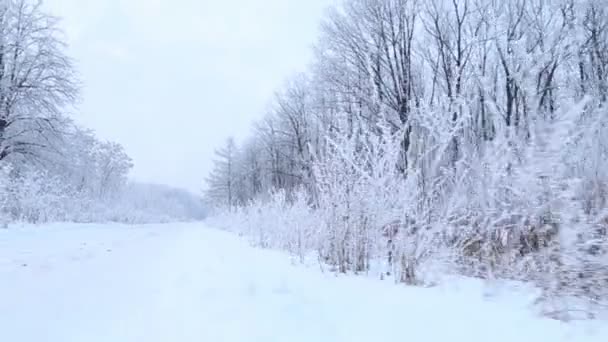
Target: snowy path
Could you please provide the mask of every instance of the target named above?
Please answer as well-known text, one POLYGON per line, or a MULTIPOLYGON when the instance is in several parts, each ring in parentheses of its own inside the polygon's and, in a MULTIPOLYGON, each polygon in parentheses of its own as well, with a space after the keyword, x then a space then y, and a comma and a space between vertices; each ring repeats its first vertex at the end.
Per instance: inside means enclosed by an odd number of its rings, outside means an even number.
POLYGON ((536 318, 526 307, 527 301, 520 295, 491 300, 484 300, 475 284, 459 290, 447 287, 430 289, 405 288, 370 279, 345 277, 339 278, 311 269, 293 266, 284 254, 250 248, 235 236, 205 228, 198 224, 135 226, 56 226, 0 231, 0 341, 109 342, 266 341, 305 342, 346 341, 462 341, 471 342, 608 341, 606 324, 567 325, 536 318))

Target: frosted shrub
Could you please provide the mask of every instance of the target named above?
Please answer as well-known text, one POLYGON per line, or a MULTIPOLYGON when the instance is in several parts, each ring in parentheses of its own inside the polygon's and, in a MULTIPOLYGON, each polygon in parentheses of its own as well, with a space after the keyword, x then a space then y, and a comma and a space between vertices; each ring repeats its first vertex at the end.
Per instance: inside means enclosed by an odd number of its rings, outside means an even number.
POLYGON ((264 248, 273 248, 282 249, 291 253, 303 261, 307 253, 313 250, 319 243, 319 229, 320 221, 309 204, 309 196, 303 191, 299 191, 293 194, 293 198, 288 200, 285 191, 278 191, 271 194, 268 199, 252 201, 249 205, 229 211, 224 211, 215 215, 210 219, 210 223, 216 226, 237 231, 238 233, 246 235, 254 245, 264 248))

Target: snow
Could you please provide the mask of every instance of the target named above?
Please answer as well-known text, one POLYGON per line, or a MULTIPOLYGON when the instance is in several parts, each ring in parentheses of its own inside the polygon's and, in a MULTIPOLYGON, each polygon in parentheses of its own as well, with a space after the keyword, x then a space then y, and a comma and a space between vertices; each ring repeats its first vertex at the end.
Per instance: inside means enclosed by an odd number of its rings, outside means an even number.
POLYGON ((564 323, 538 317, 530 307, 530 296, 521 291, 503 290, 491 297, 484 296, 483 286, 474 281, 460 281, 433 288, 418 288, 397 286, 391 282, 362 277, 336 276, 313 268, 294 264, 289 257, 279 252, 255 249, 235 235, 207 228, 202 223, 135 226, 57 224, 38 227, 26 226, 0 230, 0 341, 94 342, 175 341, 291 341, 462 341, 471 342, 608 341, 608 323, 600 321, 564 323))

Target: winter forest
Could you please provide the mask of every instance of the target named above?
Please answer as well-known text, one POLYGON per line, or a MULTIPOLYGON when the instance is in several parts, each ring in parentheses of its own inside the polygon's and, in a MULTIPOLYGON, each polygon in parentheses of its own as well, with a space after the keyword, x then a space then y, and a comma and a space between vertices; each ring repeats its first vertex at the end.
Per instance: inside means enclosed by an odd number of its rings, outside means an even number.
POLYGON ((606 341, 608 312, 608 0, 157 0, 0 0, 0 341, 303 341, 352 342, 401 340, 404 335, 419 341, 606 341), (299 48, 313 41, 307 65, 299 48), (266 110, 256 101, 268 94, 266 110), (251 126, 241 127, 249 118, 258 118, 251 126))
POLYGON ((128 176, 133 163, 120 144, 97 138, 94 132, 75 123, 71 114, 77 112, 81 83, 72 61, 66 52, 67 48, 58 19, 45 11, 40 1, 22 0, 5 0, 0 3, 0 220, 5 224, 12 222, 26 222, 41 223, 53 221, 142 223, 201 217, 201 206, 198 199, 187 192, 163 186, 135 183, 129 180, 128 176))
MULTIPOLYGON (((323 19, 312 62, 306 72, 295 75, 277 92, 265 117, 256 123, 245 141, 228 140, 217 152, 214 171, 207 177, 205 198, 213 210, 213 221, 240 232, 258 246, 284 249, 302 259, 312 255, 338 273, 364 274, 381 267, 382 275, 410 285, 434 285, 436 273, 527 282, 543 290, 538 300, 546 315, 564 319, 581 311, 591 315, 608 304, 608 0, 347 0, 329 10, 323 19)), ((74 191, 90 199, 114 195, 100 190, 119 187, 129 164, 127 158, 113 152, 120 147, 99 142, 57 114, 58 105, 76 97, 70 67, 52 33, 52 27, 28 37, 8 12, 3 19, 2 130, 2 159, 12 159, 11 184, 27 184, 28 193, 40 190, 40 174, 51 174, 70 186, 57 194, 74 191), (80 145, 69 164, 88 165, 78 173, 66 170, 47 146, 68 150, 80 145), (21 40, 40 47, 40 58, 19 55, 21 40), (45 157, 35 164, 24 162, 30 154, 45 157)), ((31 25, 48 24, 26 8, 31 25)), ((30 213, 29 205, 11 211, 30 213)))

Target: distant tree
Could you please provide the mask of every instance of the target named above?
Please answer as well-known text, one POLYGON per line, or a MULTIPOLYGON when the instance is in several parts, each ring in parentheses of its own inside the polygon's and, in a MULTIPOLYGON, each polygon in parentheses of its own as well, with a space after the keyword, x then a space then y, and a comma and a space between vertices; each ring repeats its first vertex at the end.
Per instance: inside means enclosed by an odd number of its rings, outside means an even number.
POLYGON ((216 159, 214 161, 214 168, 211 174, 207 177, 206 182, 207 188, 205 192, 205 198, 209 203, 214 205, 223 204, 228 208, 232 208, 236 205, 237 181, 237 168, 236 164, 237 156, 237 148, 233 138, 229 138, 224 147, 215 151, 216 159))

